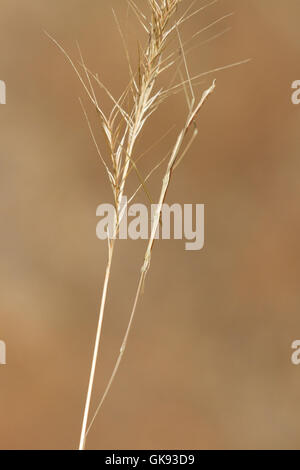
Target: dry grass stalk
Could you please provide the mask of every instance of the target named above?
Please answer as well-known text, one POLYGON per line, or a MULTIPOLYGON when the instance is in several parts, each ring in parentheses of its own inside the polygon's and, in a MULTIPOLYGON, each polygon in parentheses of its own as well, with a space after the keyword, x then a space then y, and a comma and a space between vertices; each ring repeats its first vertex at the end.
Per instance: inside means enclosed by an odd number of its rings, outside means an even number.
MULTIPOLYGON (((138 302, 150 264, 155 235, 160 219, 162 206, 167 194, 173 172, 187 152, 197 135, 196 118, 202 106, 215 87, 215 81, 202 95, 200 100, 196 101, 194 91, 195 80, 209 73, 237 65, 246 61, 219 68, 191 78, 188 69, 184 47, 181 40, 179 29, 182 24, 193 16, 218 1, 215 0, 192 12, 194 1, 181 16, 177 17, 178 6, 186 0, 145 0, 150 14, 149 19, 133 0, 127 0, 129 6, 146 32, 147 44, 144 50, 140 49, 138 70, 134 73, 130 65, 128 52, 125 48, 130 70, 130 82, 118 100, 115 99, 99 78, 86 67, 80 50, 80 65, 83 75, 62 47, 48 35, 66 56, 79 78, 100 119, 109 155, 108 161, 103 157, 99 148, 86 112, 83 108, 90 132, 100 159, 103 164, 111 186, 117 215, 113 233, 108 233, 108 258, 102 293, 95 344, 81 432, 79 449, 84 450, 87 435, 109 391, 123 356, 138 302), (115 242, 119 227, 125 208, 120 208, 127 179, 132 169, 136 172, 141 184, 128 200, 128 204, 140 189, 144 189, 147 196, 151 200, 147 185, 147 180, 160 164, 155 166, 144 179, 137 168, 137 159, 134 155, 135 144, 146 122, 168 96, 184 89, 188 105, 188 113, 183 128, 179 133, 174 146, 170 151, 168 163, 162 183, 161 190, 150 238, 148 242, 133 306, 118 358, 104 394, 89 425, 88 420, 97 362, 99 352, 103 320, 115 242), (182 66, 186 77, 176 86, 173 81, 167 89, 155 89, 158 77, 167 69, 176 65, 175 76, 182 66), (106 92, 112 103, 112 109, 107 117, 97 102, 94 83, 106 92), (170 40, 174 35, 178 38, 179 48, 165 56, 165 52, 170 40)), ((117 22, 123 40, 121 29, 117 22)))

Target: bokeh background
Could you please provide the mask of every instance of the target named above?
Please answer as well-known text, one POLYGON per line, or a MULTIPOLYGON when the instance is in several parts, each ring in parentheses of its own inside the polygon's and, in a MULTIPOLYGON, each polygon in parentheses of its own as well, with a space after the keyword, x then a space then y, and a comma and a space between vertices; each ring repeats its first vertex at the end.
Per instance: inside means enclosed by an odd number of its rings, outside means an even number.
MULTIPOLYGON (((206 247, 200 252, 185 252, 183 241, 162 241, 156 244, 144 295, 140 303, 125 357, 111 392, 89 437, 88 448, 103 449, 299 449, 300 417, 300 367, 291 365, 291 342, 300 337, 300 294, 299 134, 300 108, 291 103, 291 83, 300 77, 299 0, 221 0, 192 19, 181 35, 185 38, 231 11, 236 13, 203 33, 194 44, 199 46, 188 55, 192 75, 252 57, 250 64, 209 75, 196 90, 197 95, 217 77, 217 89, 198 117, 199 138, 186 160, 175 173, 167 202, 206 203, 206 247), (229 27, 225 35, 209 40, 229 27)), ((0 338, 7 343, 7 366, 0 366, 0 449, 75 449, 78 444, 106 259, 106 243, 95 238, 97 204, 111 201, 110 189, 92 143, 77 97, 82 97, 95 126, 94 114, 72 69, 43 31, 49 31, 77 61, 76 39, 80 44, 86 62, 117 97, 129 79, 122 43, 112 13, 113 6, 128 40, 133 66, 136 62, 137 40, 143 41, 143 33, 132 14, 127 19, 125 0, 2 0, 0 8, 0 78, 7 84, 7 104, 0 107, 0 206, 1 210, 0 277, 0 338)), ((118 242, 106 312, 101 357, 98 364, 93 410, 109 377, 129 315, 144 250, 145 242, 118 242)), ((149 124, 137 149, 137 154, 175 125, 170 135, 146 156, 140 168, 143 174, 164 156, 186 114, 184 96, 176 95, 149 124)), ((158 172, 149 185, 155 198, 163 172, 158 172)), ((138 183, 133 172, 128 188, 129 194, 138 183)), ((100 146, 103 142, 102 134, 96 130, 100 146)), ((147 202, 141 192, 138 201, 147 202)))

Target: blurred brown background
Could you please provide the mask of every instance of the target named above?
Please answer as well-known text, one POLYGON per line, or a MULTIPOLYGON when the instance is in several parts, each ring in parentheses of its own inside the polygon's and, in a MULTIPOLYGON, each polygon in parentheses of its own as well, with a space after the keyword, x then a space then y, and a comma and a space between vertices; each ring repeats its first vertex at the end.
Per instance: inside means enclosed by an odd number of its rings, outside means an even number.
MULTIPOLYGON (((182 33, 185 37, 233 10, 235 15, 203 33, 195 42, 200 44, 230 26, 230 32, 193 50, 188 57, 192 75, 247 58, 254 58, 250 64, 208 76, 198 94, 217 77, 217 89, 198 117, 199 138, 185 162, 175 174, 167 202, 206 203, 206 245, 201 252, 186 252, 182 241, 163 241, 156 244, 150 272, 121 369, 88 441, 88 448, 279 449, 299 448, 300 418, 300 369, 290 363, 292 341, 300 337, 299 177, 300 171, 299 142, 300 108, 291 104, 291 82, 300 78, 299 0, 221 0, 193 19, 182 33)), ((0 366, 0 448, 5 449, 75 449, 78 443, 106 258, 106 243, 95 238, 97 204, 111 201, 110 190, 94 148, 77 98, 83 96, 92 118, 93 112, 72 69, 42 30, 50 32, 77 60, 76 39, 91 70, 97 72, 114 94, 119 95, 128 79, 126 59, 110 7, 114 7, 124 30, 131 30, 128 39, 134 65, 137 39, 144 36, 131 14, 126 22, 125 0, 55 0, 44 2, 29 0, 2 0, 0 20, 0 78, 7 84, 7 104, 0 107, 0 185, 1 191, 0 340, 7 342, 7 366, 0 366)), ((104 327, 102 356, 98 364, 93 410, 104 387, 117 354, 133 298, 145 244, 141 242, 119 242, 115 258, 104 327)), ((149 123, 139 149, 147 147, 174 124, 179 127, 187 111, 183 97, 178 95, 149 123)), ((175 132, 146 157, 140 169, 144 172, 166 153, 175 132)), ((156 196, 161 176, 158 172, 150 187, 156 196)), ((138 181, 132 172, 129 194, 138 181)), ((138 200, 146 202, 142 193, 138 200)))

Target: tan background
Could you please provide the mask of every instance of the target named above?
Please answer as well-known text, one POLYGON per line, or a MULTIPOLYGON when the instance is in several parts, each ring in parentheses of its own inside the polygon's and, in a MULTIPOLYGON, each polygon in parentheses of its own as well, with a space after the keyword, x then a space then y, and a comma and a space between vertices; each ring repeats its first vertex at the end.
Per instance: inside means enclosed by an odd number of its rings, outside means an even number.
MULTIPOLYGON (((201 252, 186 252, 182 241, 157 243, 150 272, 121 370, 89 439, 88 448, 172 448, 231 449, 250 448, 299 448, 300 418, 300 367, 290 365, 291 342, 300 337, 299 254, 300 223, 299 208, 299 139, 300 107, 291 105, 291 82, 300 78, 299 0, 223 0, 192 20, 184 38, 232 10, 236 15, 202 34, 198 44, 230 26, 231 32, 194 50, 189 57, 192 75, 252 56, 251 64, 209 76, 203 87, 217 77, 217 90, 199 116, 199 140, 174 178, 167 202, 206 203, 206 246, 201 252)), ((0 106, 0 189, 1 193, 0 296, 0 338, 7 343, 7 367, 0 366, 0 448, 5 449, 74 449, 78 442, 106 256, 106 244, 95 238, 96 205, 111 201, 109 188, 91 142, 77 98, 85 95, 71 68, 42 31, 47 29, 77 59, 76 39, 90 68, 118 95, 128 79, 126 62, 111 10, 113 5, 126 31, 124 0, 93 0, 2 0, 0 19, 0 78, 7 83, 7 106, 0 106)), ((125 328, 143 254, 144 242, 120 242, 115 258, 103 338, 103 353, 98 369, 94 405, 107 380, 125 328)), ((147 147, 172 125, 180 126, 186 110, 183 98, 177 95, 149 125, 139 148, 147 147)), ((144 172, 164 155, 174 134, 148 155, 140 169, 144 172)), ((143 36, 132 15, 128 19, 129 45, 135 61, 136 37, 143 36)), ((153 195, 157 194, 160 173, 151 184, 153 195)), ((130 188, 137 184, 133 173, 130 188)))

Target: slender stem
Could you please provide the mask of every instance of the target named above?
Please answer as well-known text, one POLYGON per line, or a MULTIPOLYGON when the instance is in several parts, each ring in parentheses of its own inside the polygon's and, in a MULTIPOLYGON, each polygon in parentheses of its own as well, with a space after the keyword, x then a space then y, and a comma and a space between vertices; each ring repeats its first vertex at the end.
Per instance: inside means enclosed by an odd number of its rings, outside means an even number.
MULTIPOLYGON (((179 155, 181 149, 187 133, 192 123, 204 102, 213 91, 215 87, 215 80, 209 89, 205 90, 197 106, 189 111, 185 125, 178 136, 174 147, 172 151, 162 183, 161 191, 155 214, 150 237, 147 246, 135 297, 134 302, 129 321, 123 340, 118 357, 106 388, 94 415, 88 427, 85 437, 87 436, 98 414, 109 391, 115 378, 125 351, 129 334, 131 329, 137 306, 143 287, 147 273, 150 267, 152 250, 155 240, 155 236, 157 231, 164 202, 167 194, 171 179, 173 170, 177 162, 180 162, 185 153, 185 150, 182 156, 179 155)), ((194 132, 192 139, 198 134, 194 132)))
POLYGON ((121 348, 112 373, 109 380, 100 402, 86 432, 85 439, 89 432, 92 427, 94 422, 111 387, 118 370, 124 353, 126 348, 128 338, 134 317, 137 305, 141 292, 143 284, 144 278, 145 273, 141 273, 135 298, 133 307, 128 325, 123 339, 121 348))
POLYGON ((177 156, 185 136, 186 127, 180 132, 170 158, 168 166, 163 182, 160 196, 156 211, 150 238, 148 243, 140 276, 135 297, 134 302, 129 321, 122 343, 118 357, 106 388, 99 404, 86 432, 86 437, 90 430, 96 418, 111 387, 116 375, 126 348, 128 338, 136 311, 137 306, 143 287, 146 275, 150 265, 151 257, 151 253, 155 238, 155 236, 158 226, 163 203, 166 196, 170 181, 172 170, 177 156))
POLYGON ((103 322, 105 305, 107 296, 108 285, 110 276, 111 269, 112 259, 114 249, 114 245, 115 239, 109 241, 109 248, 108 259, 104 281, 99 316, 97 330, 92 363, 87 394, 84 411, 79 448, 79 450, 85 450, 86 431, 87 425, 94 382, 97 360, 99 352, 100 342, 103 322))

